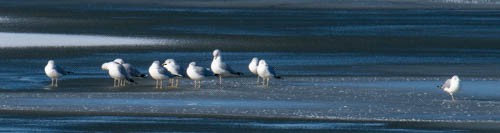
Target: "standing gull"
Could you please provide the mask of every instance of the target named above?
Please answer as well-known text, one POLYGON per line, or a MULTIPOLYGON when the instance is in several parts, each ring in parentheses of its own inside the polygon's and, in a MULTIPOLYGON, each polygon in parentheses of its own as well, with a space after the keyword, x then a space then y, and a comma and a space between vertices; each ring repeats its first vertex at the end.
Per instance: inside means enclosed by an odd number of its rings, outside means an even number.
POLYGON ((224 62, 223 63, 221 55, 220 50, 217 49, 213 51, 213 60, 211 64, 211 69, 215 75, 216 74, 219 78, 219 83, 222 87, 222 77, 225 76, 238 76, 243 74, 239 72, 236 72, 228 65, 224 62))
POLYGON ((129 81, 129 82, 133 83, 135 82, 134 80, 130 78, 130 76, 122 65, 115 62, 109 62, 102 64, 101 68, 104 70, 107 70, 110 77, 114 79, 114 87, 123 86, 125 86, 125 80, 129 81))
POLYGON ((257 71, 258 65, 258 61, 260 60, 256 57, 254 57, 251 61, 248 67, 251 73, 255 74, 256 76, 257 74, 257 83, 259 83, 259 79, 260 79, 257 71))
POLYGON ((58 85, 58 78, 59 78, 65 75, 70 74, 73 72, 66 71, 61 67, 57 66, 53 60, 49 60, 47 64, 44 69, 46 75, 50 78, 51 78, 51 86, 57 87, 58 85))
POLYGON ((277 79, 280 79, 281 77, 277 75, 276 74, 274 68, 268 64, 267 64, 265 60, 261 59, 259 62, 258 69, 257 68, 258 74, 263 80, 263 85, 267 87, 268 85, 269 87, 269 81, 271 77, 273 77, 277 79))
POLYGON ((172 87, 178 87, 179 79, 181 77, 183 77, 184 76, 180 73, 182 72, 181 67, 177 64, 176 63, 174 59, 166 59, 163 65, 164 69, 165 68, 169 71, 171 75, 175 76, 175 85, 174 82, 174 78, 169 79, 170 83, 172 87))
POLYGON ((152 78, 156 80, 156 84, 155 88, 159 88, 162 89, 163 87, 163 80, 167 79, 171 76, 166 69, 161 66, 159 61, 154 61, 150 67, 149 68, 149 74, 152 78))
POLYGON ((206 76, 210 76, 214 74, 207 68, 204 68, 200 66, 196 66, 196 62, 191 62, 186 70, 187 76, 194 81, 194 88, 200 88, 201 86, 201 80, 205 78, 206 76))
POLYGON ((141 72, 130 64, 129 63, 125 63, 123 59, 119 58, 118 58, 113 61, 114 62, 115 62, 122 65, 125 69, 128 74, 132 77, 146 77, 146 74, 141 73, 141 72))
POLYGON ((441 86, 439 86, 441 87, 437 86, 442 89, 450 95, 452 99, 452 101, 455 101, 453 94, 457 92, 459 90, 460 86, 460 80, 458 76, 456 75, 452 76, 449 80, 448 78, 445 83, 441 86))

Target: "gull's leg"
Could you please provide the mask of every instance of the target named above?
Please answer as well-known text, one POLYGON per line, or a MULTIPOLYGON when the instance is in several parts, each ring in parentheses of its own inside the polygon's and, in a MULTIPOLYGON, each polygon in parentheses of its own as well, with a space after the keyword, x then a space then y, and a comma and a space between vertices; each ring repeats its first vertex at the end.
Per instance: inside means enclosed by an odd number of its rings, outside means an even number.
POLYGON ((201 80, 199 80, 198 83, 198 88, 201 88, 201 80))
POLYGON ((156 80, 155 87, 156 88, 158 88, 158 80, 156 80))
POLYGON ((261 85, 265 86, 265 80, 266 82, 265 78, 262 78, 262 82, 263 84, 261 85))
POLYGON ((174 79, 176 80, 175 88, 176 87, 178 87, 179 82, 179 78, 174 79))
POLYGON ((200 88, 197 86, 200 86, 200 82, 197 80, 195 80, 196 86, 195 84, 195 88, 200 88))
POLYGON ((257 77, 257 85, 259 83, 259 79, 260 79, 258 75, 257 77))
POLYGON ((266 83, 266 87, 270 86, 269 85, 269 82, 270 78, 265 79, 267 80, 266 83))
POLYGON ((174 81, 175 83, 174 78, 169 78, 170 82, 170 86, 173 87, 175 87, 174 81))
POLYGON ((222 75, 219 75, 219 83, 221 87, 222 85, 222 75))
POLYGON ((160 84, 159 88, 162 89, 163 87, 163 80, 160 80, 160 84))
POLYGON ((451 97, 452 97, 452 101, 455 101, 454 97, 452 93, 450 93, 451 97))
POLYGON ((196 80, 192 80, 194 81, 194 88, 198 87, 197 86, 196 84, 197 84, 196 80))
POLYGON ((116 79, 114 79, 113 87, 116 87, 116 79))
POLYGON ((55 87, 59 86, 58 85, 58 78, 55 78, 55 87))
POLYGON ((167 86, 172 87, 173 87, 173 83, 172 78, 169 78, 169 85, 167 86))
POLYGON ((51 78, 51 86, 54 86, 54 80, 55 79, 51 78))

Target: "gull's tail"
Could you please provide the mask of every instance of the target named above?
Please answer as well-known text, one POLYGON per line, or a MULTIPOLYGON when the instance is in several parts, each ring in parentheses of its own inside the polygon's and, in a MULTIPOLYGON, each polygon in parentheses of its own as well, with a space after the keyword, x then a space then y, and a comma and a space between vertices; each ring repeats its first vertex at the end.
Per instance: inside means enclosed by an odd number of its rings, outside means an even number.
POLYGON ((126 80, 132 83, 136 84, 138 83, 133 80, 134 79, 128 78, 126 78, 126 80))
POLYGON ((242 76, 244 74, 240 72, 234 72, 236 73, 232 73, 238 76, 242 76))

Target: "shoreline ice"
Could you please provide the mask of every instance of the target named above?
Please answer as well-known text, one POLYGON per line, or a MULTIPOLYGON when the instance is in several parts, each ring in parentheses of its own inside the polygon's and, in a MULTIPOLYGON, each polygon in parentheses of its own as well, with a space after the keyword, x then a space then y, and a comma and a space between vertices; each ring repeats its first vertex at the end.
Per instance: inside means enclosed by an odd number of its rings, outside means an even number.
POLYGON ((34 47, 67 47, 90 46, 121 46, 152 45, 167 44, 171 40, 163 39, 146 38, 134 37, 122 37, 114 36, 92 35, 83 35, 61 34, 56 34, 34 33, 18 33, 0 32, 0 48, 11 48, 34 47))

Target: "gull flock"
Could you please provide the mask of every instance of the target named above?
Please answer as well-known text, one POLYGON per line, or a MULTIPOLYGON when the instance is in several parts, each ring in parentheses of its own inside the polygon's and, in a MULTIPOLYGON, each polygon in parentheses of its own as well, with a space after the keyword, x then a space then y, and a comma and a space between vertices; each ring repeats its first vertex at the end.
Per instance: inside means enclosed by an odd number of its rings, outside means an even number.
MULTIPOLYGON (((207 77, 213 76, 218 77, 220 86, 222 87, 223 83, 222 77, 236 76, 240 76, 244 74, 233 70, 230 65, 224 62, 220 50, 216 49, 212 52, 213 59, 210 68, 199 66, 194 62, 190 62, 186 69, 181 68, 175 61, 174 59, 166 59, 161 65, 159 61, 154 61, 149 68, 147 73, 142 73, 136 68, 122 59, 118 58, 112 61, 103 63, 100 69, 107 71, 108 75, 114 80, 113 87, 120 87, 125 86, 128 84, 134 84, 138 83, 132 78, 144 78, 149 77, 156 80, 155 88, 164 89, 163 81, 168 80, 169 87, 178 87, 180 78, 187 77, 193 80, 194 88, 201 88, 201 81, 207 77)), ((270 78, 281 79, 281 76, 277 74, 274 68, 266 62, 266 60, 255 57, 251 59, 251 60, 248 66, 249 71, 257 77, 257 85, 261 82, 263 86, 268 87, 270 78)), ((58 79, 74 72, 67 71, 56 64, 54 60, 49 60, 44 70, 46 75, 51 79, 51 87, 58 87, 58 79)), ((455 100, 454 94, 460 89, 460 80, 457 75, 453 75, 451 78, 446 80, 444 84, 437 87, 450 95, 453 101, 455 100)))
MULTIPOLYGON (((126 86, 128 84, 136 84, 136 81, 132 78, 144 78, 149 77, 156 80, 155 88, 164 89, 163 81, 169 80, 169 87, 178 87, 179 83, 179 79, 187 76, 189 78, 194 81, 194 88, 201 88, 201 80, 207 77, 214 76, 218 77, 220 86, 222 87, 222 78, 232 76, 240 76, 244 74, 233 70, 229 64, 227 64, 222 60, 221 51, 217 49, 213 51, 213 59, 210 68, 205 68, 201 66, 197 66, 195 62, 191 62, 185 70, 178 65, 174 59, 166 59, 161 65, 160 61, 154 61, 149 68, 147 73, 142 73, 132 65, 119 58, 109 62, 106 62, 101 65, 101 69, 107 71, 109 76, 114 80, 113 86, 116 87, 126 86)), ((262 65, 256 64, 254 69, 250 69, 251 72, 264 79, 263 84, 265 87, 269 86, 269 79, 273 77, 280 78, 275 72, 274 68, 268 64, 263 60, 259 61, 263 61, 262 65)), ((48 77, 52 79, 52 84, 50 85, 57 88, 58 78, 63 76, 72 73, 64 70, 62 67, 57 66, 53 60, 49 60, 48 64, 45 67, 45 72, 48 77)), ((255 64, 253 60, 250 64, 255 64)))

